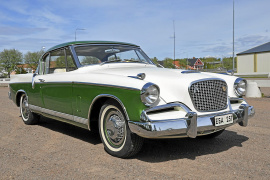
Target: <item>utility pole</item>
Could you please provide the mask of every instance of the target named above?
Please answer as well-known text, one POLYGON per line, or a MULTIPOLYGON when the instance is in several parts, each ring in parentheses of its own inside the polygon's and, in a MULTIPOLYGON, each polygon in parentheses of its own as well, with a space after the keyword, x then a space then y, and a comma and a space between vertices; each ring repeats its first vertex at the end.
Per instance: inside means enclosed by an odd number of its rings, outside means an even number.
POLYGON ((233 72, 235 68, 235 55, 234 42, 234 0, 233 1, 233 72))
POLYGON ((175 37, 176 39, 175 32, 175 24, 173 19, 173 24, 174 36, 173 34, 174 42, 174 67, 175 65, 175 37))

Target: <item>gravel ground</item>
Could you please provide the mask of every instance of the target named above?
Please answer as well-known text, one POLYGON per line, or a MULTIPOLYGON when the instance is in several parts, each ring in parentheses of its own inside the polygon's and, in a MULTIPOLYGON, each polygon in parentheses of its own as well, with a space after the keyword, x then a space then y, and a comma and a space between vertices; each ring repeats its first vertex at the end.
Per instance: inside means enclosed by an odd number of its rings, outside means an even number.
POLYGON ((0 179, 270 179, 270 108, 270 98, 251 98, 247 99, 248 103, 256 107, 256 114, 249 122, 249 126, 245 128, 235 125, 229 128, 221 135, 217 138, 212 140, 200 139, 146 140, 140 153, 134 157, 129 159, 123 159, 112 157, 105 152, 99 136, 83 129, 49 119, 43 117, 40 125, 28 126, 23 124, 19 112, 19 108, 11 101, 7 97, 8 88, 0 87, 0 107, 1 111, 0 120, 0 179))

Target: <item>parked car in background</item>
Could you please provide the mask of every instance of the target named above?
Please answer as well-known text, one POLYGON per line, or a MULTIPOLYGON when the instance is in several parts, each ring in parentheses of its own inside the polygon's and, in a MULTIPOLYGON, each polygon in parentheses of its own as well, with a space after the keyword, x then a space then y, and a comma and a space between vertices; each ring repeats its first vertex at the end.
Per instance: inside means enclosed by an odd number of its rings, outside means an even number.
POLYGON ((246 80, 237 77, 226 75, 183 70, 160 68, 155 65, 139 46, 130 43, 99 41, 76 41, 58 45, 48 50, 40 60, 38 68, 35 74, 17 75, 11 79, 9 96, 20 109, 21 116, 25 124, 34 124, 38 123, 40 115, 75 125, 82 128, 98 131, 106 151, 110 154, 117 157, 126 158, 134 155, 140 151, 144 138, 182 138, 186 137, 195 138, 202 135, 210 139, 221 134, 224 129, 237 123, 247 127, 248 119, 254 115, 254 108, 243 99, 246 89, 246 80))

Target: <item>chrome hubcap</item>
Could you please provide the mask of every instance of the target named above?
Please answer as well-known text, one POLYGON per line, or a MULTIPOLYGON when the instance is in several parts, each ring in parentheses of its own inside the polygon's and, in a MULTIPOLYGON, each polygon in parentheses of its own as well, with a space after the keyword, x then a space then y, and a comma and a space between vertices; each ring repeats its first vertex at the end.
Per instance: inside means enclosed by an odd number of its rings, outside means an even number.
POLYGON ((22 113, 23 118, 27 120, 29 117, 30 112, 28 102, 27 97, 24 97, 22 101, 21 113, 22 113))
POLYGON ((117 111, 110 111, 106 119, 105 125, 105 129, 107 137, 107 138, 112 145, 117 146, 121 145, 123 142, 125 138, 125 122, 124 118, 121 113, 120 113, 117 111))

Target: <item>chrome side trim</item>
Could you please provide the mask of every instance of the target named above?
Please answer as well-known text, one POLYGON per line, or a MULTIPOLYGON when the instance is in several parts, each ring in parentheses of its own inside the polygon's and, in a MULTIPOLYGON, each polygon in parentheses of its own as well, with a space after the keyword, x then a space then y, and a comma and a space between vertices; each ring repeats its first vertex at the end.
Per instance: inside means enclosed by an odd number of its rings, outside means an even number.
POLYGON ((59 81, 45 82, 45 80, 43 79, 38 79, 40 80, 34 83, 37 84, 54 84, 58 83, 65 84, 71 84, 74 82, 70 81, 59 81))
POLYGON ((124 89, 139 91, 141 90, 139 89, 130 87, 120 86, 106 84, 102 84, 94 83, 86 82, 70 81, 55 81, 51 82, 35 82, 35 84, 54 84, 58 83, 65 84, 83 84, 96 86, 109 87, 124 89))
POLYGON ((81 117, 75 116, 68 114, 63 113, 51 110, 45 108, 41 108, 41 107, 29 104, 29 108, 34 111, 35 111, 47 114, 58 117, 72 121, 87 125, 87 122, 89 120, 81 117))
POLYGON ((92 101, 89 108, 88 116, 89 120, 87 120, 88 129, 91 130, 90 127, 90 119, 91 113, 93 106, 97 100, 103 97, 107 97, 112 98, 118 102, 121 106, 124 112, 125 116, 127 119, 127 121, 129 121, 129 117, 125 107, 121 100, 115 96, 114 95, 106 94, 101 94, 97 96, 92 100, 92 101))

